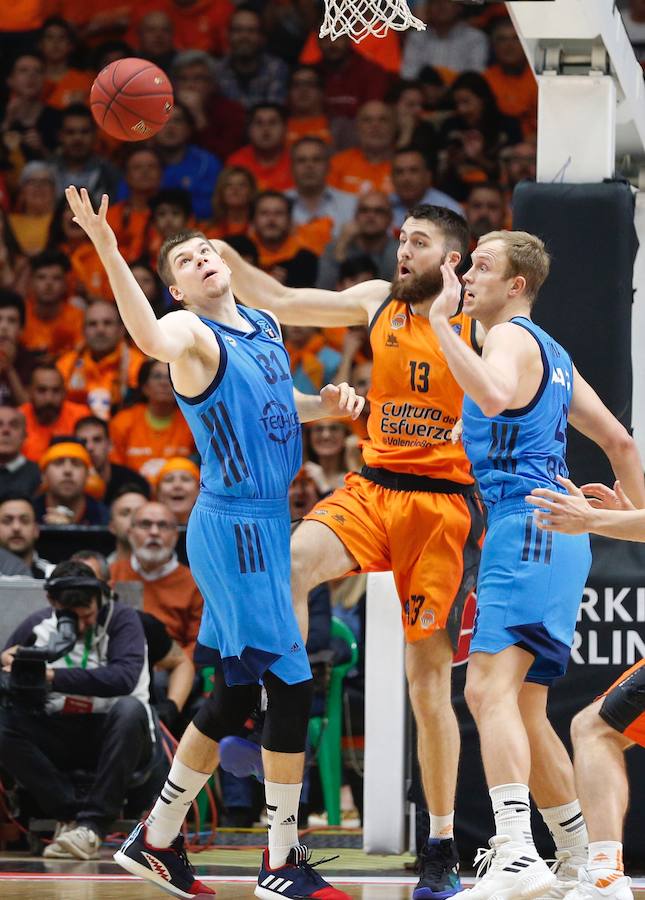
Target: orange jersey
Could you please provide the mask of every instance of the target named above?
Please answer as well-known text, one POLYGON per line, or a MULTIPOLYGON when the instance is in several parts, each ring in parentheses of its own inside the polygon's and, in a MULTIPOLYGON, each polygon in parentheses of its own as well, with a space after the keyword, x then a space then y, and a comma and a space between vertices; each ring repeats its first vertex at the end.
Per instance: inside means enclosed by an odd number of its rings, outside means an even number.
MULTIPOLYGON (((470 465, 462 445, 451 443, 452 429, 462 414, 463 392, 451 373, 426 315, 413 315, 407 304, 402 301, 387 299, 371 322, 370 339, 374 361, 371 387, 368 393, 370 412, 368 423, 369 440, 363 446, 363 456, 367 466, 466 484, 473 482, 470 465)), ((460 313, 451 319, 452 326, 469 346, 474 347, 474 321, 464 314, 460 313)))
POLYGON ((57 356, 66 351, 74 349, 81 343, 83 336, 83 314, 79 309, 66 301, 61 306, 59 314, 52 320, 42 320, 36 315, 33 299, 28 299, 26 305, 26 316, 25 325, 21 337, 21 344, 26 348, 35 352, 42 352, 57 356))
POLYGON ((188 456, 195 451, 191 432, 179 408, 174 412, 169 423, 160 426, 149 416, 146 404, 139 404, 118 413, 110 422, 110 434, 113 446, 111 457, 112 462, 132 468, 148 479, 153 479, 165 461, 172 456, 188 456))
POLYGON ((71 435, 78 420, 91 414, 87 406, 67 401, 63 402, 60 414, 57 420, 49 425, 42 425, 37 421, 32 403, 25 403, 19 407, 25 417, 26 427, 26 436, 21 452, 29 459, 37 463, 48 447, 52 438, 71 435))
POLYGON ((45 80, 43 92, 43 101, 50 106, 60 110, 73 103, 79 102, 84 104, 88 104, 90 89, 94 78, 84 71, 71 68, 59 80, 45 80))
POLYGON ((332 187, 351 193, 363 193, 373 190, 390 194, 393 190, 391 178, 391 161, 387 160, 379 163, 371 163, 359 148, 351 148, 334 155, 331 160, 328 184, 332 187))
POLYGON ((240 166, 250 171, 253 175, 260 191, 269 190, 283 191, 293 187, 293 179, 291 171, 291 163, 289 151, 286 149, 273 165, 267 166, 262 164, 251 145, 247 145, 229 156, 226 162, 228 166, 240 166))
POLYGON ((145 358, 140 351, 122 342, 116 350, 99 360, 94 360, 89 350, 85 349, 64 354, 57 362, 57 366, 65 382, 68 399, 78 403, 87 403, 94 409, 103 407, 109 416, 110 407, 122 403, 128 388, 136 388, 138 372, 145 358))

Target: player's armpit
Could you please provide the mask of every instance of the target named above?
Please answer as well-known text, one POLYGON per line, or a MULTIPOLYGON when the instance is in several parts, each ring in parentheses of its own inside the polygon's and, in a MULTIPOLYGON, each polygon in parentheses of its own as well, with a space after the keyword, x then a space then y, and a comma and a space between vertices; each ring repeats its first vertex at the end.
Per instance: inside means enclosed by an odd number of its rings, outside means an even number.
POLYGON ((180 310, 168 314, 158 321, 159 326, 155 334, 151 335, 145 351, 149 355, 163 362, 175 362, 192 349, 200 350, 200 343, 208 342, 208 350, 212 350, 217 359, 219 355, 219 347, 212 333, 195 314, 186 310, 180 310))
POLYGON ((515 401, 519 386, 521 373, 525 370, 527 358, 532 348, 525 338, 526 332, 511 323, 503 323, 492 328, 486 336, 482 355, 488 376, 485 406, 480 404, 485 414, 491 416, 499 415, 503 411, 516 405, 515 401))

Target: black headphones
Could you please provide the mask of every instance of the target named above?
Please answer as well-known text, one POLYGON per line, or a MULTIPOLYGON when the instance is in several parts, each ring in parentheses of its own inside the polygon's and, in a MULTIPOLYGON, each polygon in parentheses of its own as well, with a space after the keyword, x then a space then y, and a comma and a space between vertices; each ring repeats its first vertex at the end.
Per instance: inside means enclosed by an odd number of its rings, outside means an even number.
POLYGON ((87 575, 69 576, 64 576, 46 579, 44 585, 45 591, 55 599, 65 590, 73 589, 78 590, 92 590, 99 595, 98 602, 100 607, 105 600, 110 598, 112 592, 110 586, 104 581, 93 575, 87 575))

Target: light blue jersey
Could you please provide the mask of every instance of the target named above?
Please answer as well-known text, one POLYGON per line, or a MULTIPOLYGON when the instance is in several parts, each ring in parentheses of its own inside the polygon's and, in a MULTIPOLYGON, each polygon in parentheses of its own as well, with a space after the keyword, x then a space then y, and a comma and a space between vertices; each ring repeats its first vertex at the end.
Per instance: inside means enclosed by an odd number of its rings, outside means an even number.
POLYGON ((205 602, 198 640, 203 647, 218 651, 227 684, 257 683, 267 668, 287 683, 298 683, 312 676, 293 608, 290 585, 290 521, 287 489, 301 465, 302 453, 300 425, 294 401, 288 354, 281 340, 277 324, 264 312, 239 307, 239 312, 253 328, 247 333, 202 317, 217 339, 221 355, 219 370, 212 384, 195 399, 175 394, 201 456, 201 489, 187 527, 187 550, 191 570, 205 602))
POLYGON ((526 680, 547 685, 566 671, 575 629, 577 613, 591 562, 588 535, 568 535, 541 531, 535 524, 532 507, 525 503, 525 496, 538 486, 564 492, 564 488, 556 480, 557 475, 566 476, 566 428, 573 387, 573 366, 569 354, 550 336, 526 317, 516 317, 510 321, 531 333, 539 346, 544 373, 535 397, 524 409, 508 410, 494 417, 486 417, 472 399, 465 397, 463 413, 463 441, 489 513, 488 529, 483 548, 477 591, 477 611, 470 652, 498 653, 509 646, 516 645, 535 656, 526 680))

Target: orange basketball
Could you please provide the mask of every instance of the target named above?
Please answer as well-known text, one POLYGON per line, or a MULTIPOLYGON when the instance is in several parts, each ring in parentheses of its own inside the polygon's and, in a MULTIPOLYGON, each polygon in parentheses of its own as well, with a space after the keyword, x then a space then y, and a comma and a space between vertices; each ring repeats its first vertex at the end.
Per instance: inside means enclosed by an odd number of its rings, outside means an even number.
POLYGON ((137 58, 126 58, 115 61, 100 71, 91 88, 90 103, 93 116, 98 125, 112 137, 125 141, 140 141, 148 139, 158 132, 167 122, 173 106, 173 93, 171 84, 166 74, 151 62, 137 58))

